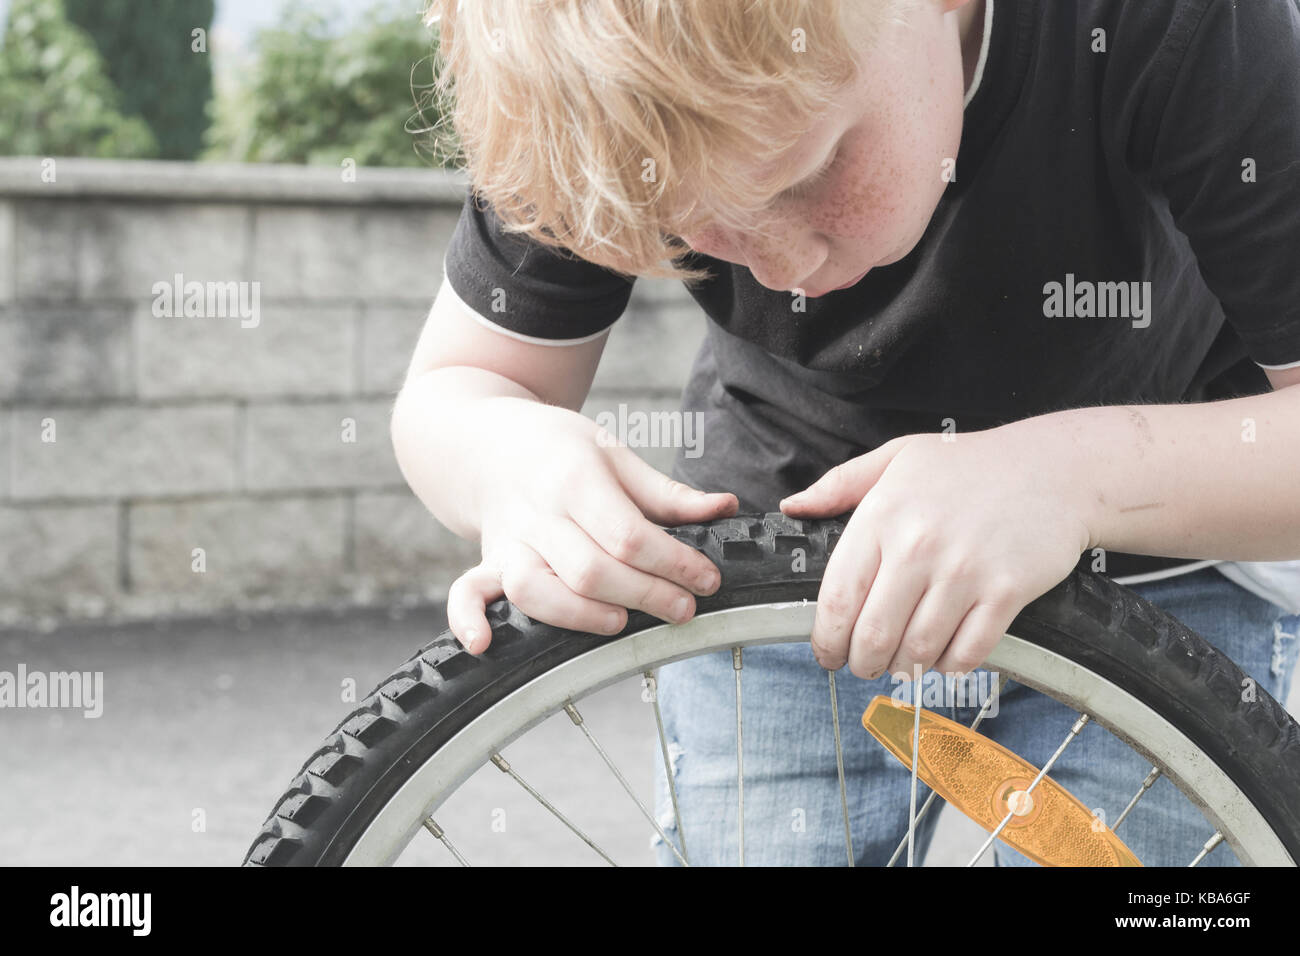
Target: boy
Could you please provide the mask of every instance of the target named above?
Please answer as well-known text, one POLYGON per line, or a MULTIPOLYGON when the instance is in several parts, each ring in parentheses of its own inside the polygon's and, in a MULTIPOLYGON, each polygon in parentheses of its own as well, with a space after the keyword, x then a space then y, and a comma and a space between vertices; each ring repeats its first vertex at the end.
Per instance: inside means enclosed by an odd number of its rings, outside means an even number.
MULTIPOLYGON (((1282 700, 1294 665, 1297 574, 1300 542, 1300 102, 1300 10, 1294 0, 1077 0, 845 0, 502 2, 433 3, 468 169, 480 202, 468 199, 445 261, 446 276, 392 417, 395 448, 411 487, 448 528, 482 540, 483 562, 452 585, 447 611, 453 631, 476 654, 487 644, 483 605, 503 595, 538 620, 606 634, 622 629, 627 606, 680 622, 719 584, 716 568, 657 527, 779 507, 794 518, 852 513, 821 586, 811 645, 777 645, 746 652, 746 780, 747 863, 840 863, 839 797, 822 667, 853 673, 841 719, 851 727, 866 700, 920 669, 968 673, 980 665, 1019 611, 1082 563, 1118 578, 1208 638, 1282 700), (682 404, 705 414, 704 455, 677 458, 674 483, 602 438, 578 410, 636 275, 681 275, 709 322, 682 404), (793 808, 805 812, 806 833, 789 826, 793 808)), ((694 862, 736 860, 731 657, 710 655, 663 668, 658 687, 694 862)), ((906 827, 906 776, 861 733, 845 737, 856 861, 882 864, 906 827)), ((1150 767, 1094 724, 1052 774, 1087 803, 1113 814, 1150 767)), ((1125 822, 1124 838, 1145 863, 1186 863, 1213 828, 1163 779, 1125 822)), ((1029 688, 1009 684, 987 733, 1041 767, 1075 715, 1029 688)), ((1025 861, 999 845, 999 863, 1025 861)), ((945 710, 968 724, 975 708, 945 710)), ((923 851, 935 815, 916 834, 923 851)), ((1206 863, 1234 863, 1226 847, 1206 863)))

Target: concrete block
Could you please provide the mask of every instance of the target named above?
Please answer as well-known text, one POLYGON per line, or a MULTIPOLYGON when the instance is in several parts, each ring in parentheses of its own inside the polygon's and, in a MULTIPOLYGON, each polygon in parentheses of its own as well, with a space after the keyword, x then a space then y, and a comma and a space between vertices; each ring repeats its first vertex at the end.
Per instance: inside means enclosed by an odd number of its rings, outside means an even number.
POLYGON ((317 396, 351 394, 355 385, 355 307, 324 303, 311 306, 263 303, 257 324, 248 326, 233 318, 155 316, 149 308, 137 307, 134 316, 139 395, 148 398, 186 396, 220 397, 317 396))
POLYGON ((360 249, 359 285, 355 293, 371 301, 401 298, 433 300, 442 281, 442 263, 459 215, 459 207, 418 207, 410 209, 375 206, 362 211, 365 240, 360 249))
POLYGON ((157 595, 179 605, 230 605, 268 596, 286 602, 303 593, 327 593, 343 572, 345 532, 345 502, 338 496, 227 499, 132 504, 127 518, 129 579, 133 597, 157 595))
POLYGON ((230 491, 235 484, 236 410, 231 404, 175 407, 109 406, 23 406, 10 411, 10 451, 12 462, 12 496, 17 499, 148 497, 230 491))
POLYGON ((16 291, 15 284, 16 250, 15 245, 15 220, 14 203, 0 200, 0 304, 6 303, 14 299, 16 291))
MULTIPOLYGON (((261 282, 264 301, 276 299, 356 299, 366 294, 361 286, 365 212, 361 209, 346 207, 298 207, 269 205, 254 208, 252 278, 261 282)), ((391 257, 405 252, 391 249, 386 252, 391 257)))
POLYGON ((371 394, 375 393, 396 394, 400 389, 432 301, 402 306, 382 306, 366 307, 362 321, 360 367, 360 392, 371 394))
POLYGON ((39 613, 70 613, 80 616, 96 616, 111 607, 118 583, 118 508, 113 505, 72 505, 68 506, 0 506, 0 622, 7 618, 27 619, 39 613))
POLYGON ((0 410, 0 502, 10 497, 12 461, 10 434, 10 417, 0 410))
POLYGON ((704 338, 706 318, 694 301, 654 303, 634 300, 612 329, 593 383, 593 387, 634 393, 655 390, 678 396, 686 382, 697 351, 704 338))
POLYGON ((452 581, 463 571, 480 562, 479 546, 455 536, 438 522, 411 492, 361 492, 354 500, 354 563, 358 581, 375 588, 427 595, 434 599, 443 598, 452 581))
POLYGON ((78 258, 81 236, 89 224, 87 208, 83 204, 51 200, 26 200, 15 205, 14 238, 14 296, 21 300, 71 300, 79 297, 78 258))
POLYGON ((329 488, 400 487, 404 484, 391 447, 389 424, 392 401, 386 400, 359 399, 346 401, 290 403, 258 403, 247 406, 243 440, 244 488, 257 491, 329 488))
POLYGON ((176 273, 188 281, 223 283, 248 281, 257 277, 250 275, 247 248, 250 215, 247 208, 231 205, 128 201, 81 207, 88 210, 79 224, 82 231, 78 259, 81 296, 88 298, 116 298, 141 303, 152 303, 155 283, 173 284, 176 273))
POLYGON ((126 397, 132 393, 131 368, 131 329, 128 313, 121 307, 80 304, 52 305, 26 303, 0 311, 0 401, 48 400, 65 401, 126 397))

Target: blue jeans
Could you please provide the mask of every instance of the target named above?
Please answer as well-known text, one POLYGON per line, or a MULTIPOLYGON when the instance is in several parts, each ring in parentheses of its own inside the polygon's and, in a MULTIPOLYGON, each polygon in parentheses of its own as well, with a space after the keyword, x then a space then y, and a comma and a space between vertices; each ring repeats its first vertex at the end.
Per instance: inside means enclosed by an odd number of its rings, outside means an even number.
MULTIPOLYGON (((743 659, 745 859, 746 865, 847 865, 827 677, 806 642, 747 648, 743 659)), ((687 850, 693 865, 735 865, 738 861, 735 699, 732 657, 723 651, 661 667, 658 694, 672 758, 687 850)), ((1286 701, 1296 661, 1300 619, 1208 568, 1131 588, 1185 623, 1223 651, 1279 701, 1286 701)), ((856 678, 845 668, 837 673, 837 693, 853 847, 858 865, 883 865, 906 832, 911 773, 862 728, 860 716, 878 693, 910 700, 910 685, 900 685, 887 674, 873 682, 856 678)), ((1095 722, 1086 727, 1053 768, 1052 777, 1091 808, 1101 808, 1113 822, 1151 769, 1150 763, 1095 722)), ((1214 829, 1170 781, 1161 777, 1124 822, 1119 835, 1146 865, 1187 865, 1214 829)), ((999 696, 997 717, 987 717, 979 730, 1040 768, 1064 739, 1078 714, 1043 694, 1010 680, 999 696)), ((656 740, 656 814, 670 836, 676 837, 676 824, 656 740)), ((930 844, 938 814, 937 805, 918 826, 915 841, 918 864, 930 844)), ((969 705, 932 708, 969 727, 981 701, 968 696, 969 705)), ((998 840, 997 865, 1031 865, 1026 858, 998 840)), ((1201 865, 1239 865, 1230 848, 1222 843, 1201 865)), ((660 865, 674 865, 674 858, 656 835, 655 848, 660 865)), ((930 791, 920 783, 917 806, 930 791)))

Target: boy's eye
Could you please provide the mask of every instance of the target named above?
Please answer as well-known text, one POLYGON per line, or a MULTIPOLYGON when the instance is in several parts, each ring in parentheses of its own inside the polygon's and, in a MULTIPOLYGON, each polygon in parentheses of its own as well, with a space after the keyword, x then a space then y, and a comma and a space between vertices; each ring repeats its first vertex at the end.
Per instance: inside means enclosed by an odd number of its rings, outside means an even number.
POLYGON ((838 147, 823 165, 811 175, 794 187, 783 193, 783 198, 790 198, 795 199, 804 198, 817 190, 827 178, 838 160, 839 152, 838 147))

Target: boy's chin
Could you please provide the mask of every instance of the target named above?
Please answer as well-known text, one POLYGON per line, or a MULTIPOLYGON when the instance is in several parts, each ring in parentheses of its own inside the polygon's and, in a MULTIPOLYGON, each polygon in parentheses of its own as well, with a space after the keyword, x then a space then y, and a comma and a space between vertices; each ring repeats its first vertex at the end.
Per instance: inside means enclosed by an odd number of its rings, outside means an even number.
POLYGON ((900 261, 911 254, 924 236, 929 226, 928 218, 910 238, 896 247, 894 251, 878 262, 876 267, 891 265, 900 261))

